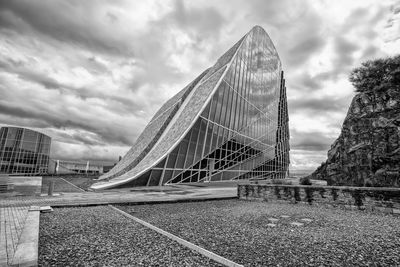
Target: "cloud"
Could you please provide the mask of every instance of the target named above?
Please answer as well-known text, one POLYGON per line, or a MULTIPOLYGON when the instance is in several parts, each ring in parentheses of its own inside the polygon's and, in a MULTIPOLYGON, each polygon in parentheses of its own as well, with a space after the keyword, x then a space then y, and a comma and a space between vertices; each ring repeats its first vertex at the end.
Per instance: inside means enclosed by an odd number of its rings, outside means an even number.
POLYGON ((310 36, 310 37, 297 44, 289 50, 289 54, 293 55, 290 59, 289 63, 293 64, 296 66, 300 65, 305 63, 310 56, 314 53, 319 51, 323 47, 326 42, 323 38, 322 36, 310 36))
POLYGON ((290 144, 292 149, 297 150, 315 151, 326 152, 335 139, 335 137, 328 137, 325 133, 316 131, 310 132, 300 132, 292 129, 291 134, 291 140, 290 144))
POLYGON ((326 150, 337 135, 354 92, 347 78, 350 70, 365 60, 391 54, 398 49, 399 26, 398 7, 390 0, 378 3, 368 0, 360 2, 293 1, 289 0, 217 1, 154 0, 144 1, 80 1, 76 0, 56 1, 0 0, 0 123, 42 128, 52 133, 57 143, 53 148, 54 157, 66 159, 89 159, 114 160, 126 152, 162 103, 181 89, 212 64, 254 25, 260 25, 266 29, 279 53, 285 73, 289 103, 292 150, 292 167, 300 169, 316 167, 326 155, 326 150))
POLYGON ((336 57, 333 63, 335 67, 336 70, 345 68, 347 71, 347 69, 352 67, 354 62, 354 52, 358 50, 359 46, 353 42, 343 37, 339 36, 337 37, 336 37, 333 44, 335 52, 336 57))
POLYGON ((60 114, 56 114, 44 111, 43 112, 32 109, 27 107, 23 108, 8 105, 0 101, 0 110, 2 114, 11 115, 17 118, 33 119, 40 120, 45 122, 53 127, 60 129, 81 129, 86 131, 90 133, 94 133, 98 135, 99 139, 103 142, 103 145, 107 144, 132 145, 132 140, 131 140, 120 132, 108 127, 106 128, 95 127, 93 124, 85 122, 80 122, 77 120, 73 120, 73 118, 66 118, 60 114))
POLYGON ((119 39, 120 35, 112 35, 113 24, 106 20, 106 16, 99 7, 99 5, 93 5, 87 2, 75 1, 64 1, 60 2, 56 1, 46 0, 40 2, 23 0, 10 1, 2 0, 0 2, 1 16, 1 26, 15 30, 22 34, 33 34, 38 33, 58 41, 70 43, 71 45, 82 46, 90 50, 105 51, 109 53, 127 54, 131 53, 128 45, 119 39))
POLYGON ((179 28, 192 31, 191 35, 192 34, 199 35, 197 42, 208 35, 212 35, 214 38, 216 33, 217 35, 225 22, 225 18, 216 9, 212 7, 198 8, 188 8, 183 0, 176 0, 175 2, 173 11, 169 14, 163 19, 157 22, 162 25, 165 21, 165 20, 169 20, 176 24, 179 28))
POLYGON ((318 97, 317 98, 313 97, 305 97, 301 98, 291 99, 290 104, 290 109, 299 112, 303 112, 313 114, 318 113, 322 113, 339 112, 344 113, 348 109, 351 98, 347 97, 341 98, 336 98, 328 97, 324 98, 318 97))

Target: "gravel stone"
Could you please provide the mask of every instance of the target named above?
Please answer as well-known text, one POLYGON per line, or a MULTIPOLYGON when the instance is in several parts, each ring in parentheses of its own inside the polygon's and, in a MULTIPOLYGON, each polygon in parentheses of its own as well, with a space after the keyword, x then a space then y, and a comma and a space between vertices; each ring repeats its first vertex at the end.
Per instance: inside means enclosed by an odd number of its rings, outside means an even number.
POLYGON ((279 219, 273 218, 269 218, 267 219, 273 223, 275 223, 279 221, 279 219))
POLYGON ((339 209, 316 206, 234 200, 149 205, 121 206, 125 211, 136 210, 134 215, 156 226, 240 264, 247 266, 400 266, 400 218, 396 216, 376 214, 359 211, 347 211, 339 209), (290 216, 290 220, 279 220, 279 227, 269 227, 269 218, 278 218, 282 215, 290 216), (292 227, 289 222, 298 221, 302 218, 309 218, 314 221, 301 227, 292 227))
POLYGON ((40 221, 39 256, 39 266, 221 266, 221 265, 200 254, 189 249, 172 240, 125 217, 108 207, 95 207, 54 209, 53 213, 41 214, 40 221))
POLYGON ((291 223, 290 224, 290 225, 298 227, 303 226, 305 225, 302 223, 297 222, 293 222, 291 223))

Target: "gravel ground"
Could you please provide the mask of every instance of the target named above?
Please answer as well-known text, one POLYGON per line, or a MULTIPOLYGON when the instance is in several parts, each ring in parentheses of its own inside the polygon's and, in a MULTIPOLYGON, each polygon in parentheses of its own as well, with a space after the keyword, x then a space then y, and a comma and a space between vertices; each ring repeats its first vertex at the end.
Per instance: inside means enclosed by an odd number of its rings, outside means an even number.
POLYGON ((400 217, 366 213, 359 211, 346 211, 338 209, 302 205, 284 204, 277 204, 236 200, 215 201, 169 204, 126 206, 118 207, 150 223, 229 259, 247 266, 400 266, 400 217), (275 227, 267 226, 270 217, 278 219, 275 227), (303 222, 304 226, 292 226, 291 222, 303 222), (304 218, 311 219, 308 223, 300 220, 304 218), (283 219, 283 215, 291 216, 283 219))
POLYGON ((53 209, 54 213, 42 213, 40 219, 39 258, 39 266, 220 266, 219 264, 199 254, 192 251, 169 239, 125 217, 108 207, 99 207, 53 209))
POLYGON ((42 180, 42 186, 41 193, 44 194, 48 193, 48 189, 51 181, 53 181, 55 182, 54 187, 54 191, 52 192, 83 192, 70 184, 66 182, 60 178, 52 177, 43 177, 42 180))

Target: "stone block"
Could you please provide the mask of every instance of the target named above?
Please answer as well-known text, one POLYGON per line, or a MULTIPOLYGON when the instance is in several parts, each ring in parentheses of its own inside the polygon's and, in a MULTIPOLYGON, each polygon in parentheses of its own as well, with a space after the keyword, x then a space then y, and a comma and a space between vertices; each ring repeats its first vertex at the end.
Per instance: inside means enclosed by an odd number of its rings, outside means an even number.
POLYGON ((385 208, 384 209, 384 213, 390 213, 388 214, 393 213, 393 208, 389 208, 387 207, 385 208))
POLYGON ((41 209, 40 210, 42 213, 53 212, 53 209, 49 206, 43 206, 39 208, 41 209))
POLYGON ((375 207, 375 210, 380 212, 384 212, 385 210, 385 208, 383 207, 375 207))
POLYGON ((297 222, 294 222, 290 223, 290 225, 298 227, 304 226, 304 224, 302 223, 297 222))

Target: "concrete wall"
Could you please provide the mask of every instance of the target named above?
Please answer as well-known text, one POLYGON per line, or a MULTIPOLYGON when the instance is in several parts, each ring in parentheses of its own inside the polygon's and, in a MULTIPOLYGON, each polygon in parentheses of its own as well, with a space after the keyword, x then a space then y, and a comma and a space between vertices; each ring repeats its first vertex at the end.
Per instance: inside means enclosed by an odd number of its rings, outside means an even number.
POLYGON ((16 194, 23 195, 40 195, 41 191, 42 183, 42 177, 34 176, 10 176, 9 179, 9 183, 13 185, 13 189, 12 192, 16 194))
POLYGON ((396 188, 352 187, 324 186, 281 185, 238 184, 238 195, 239 199, 273 202, 294 203, 301 203, 313 205, 323 205, 348 209, 356 209, 389 213, 400 215, 400 189, 396 188))

